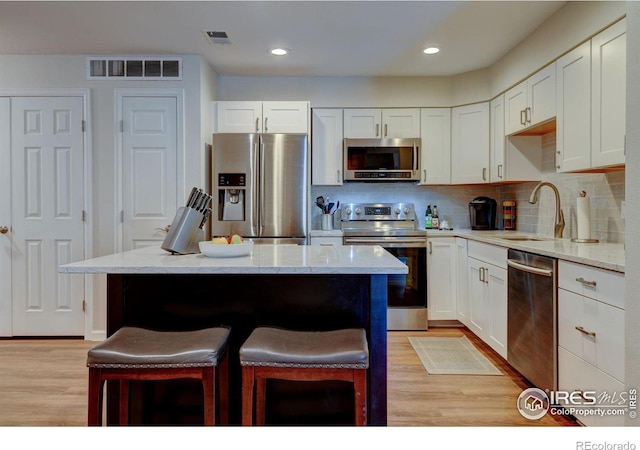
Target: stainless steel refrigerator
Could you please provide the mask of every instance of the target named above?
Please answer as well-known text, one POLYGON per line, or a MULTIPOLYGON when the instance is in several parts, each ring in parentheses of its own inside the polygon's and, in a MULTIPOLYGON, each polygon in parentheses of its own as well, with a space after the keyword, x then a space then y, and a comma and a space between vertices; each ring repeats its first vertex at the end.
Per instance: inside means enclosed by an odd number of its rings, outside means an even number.
POLYGON ((307 234, 308 170, 308 139, 306 134, 241 134, 223 133, 213 135, 212 156, 212 191, 213 201, 211 219, 211 233, 214 237, 238 234, 257 243, 305 243, 307 234))

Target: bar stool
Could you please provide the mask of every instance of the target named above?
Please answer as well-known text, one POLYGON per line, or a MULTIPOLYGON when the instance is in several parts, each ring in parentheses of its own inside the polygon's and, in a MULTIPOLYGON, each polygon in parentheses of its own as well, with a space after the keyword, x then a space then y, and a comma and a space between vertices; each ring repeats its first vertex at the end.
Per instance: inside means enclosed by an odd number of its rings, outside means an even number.
POLYGON ((128 425, 129 380, 161 380, 190 378, 202 380, 204 395, 204 424, 210 426, 215 425, 216 386, 219 392, 220 423, 228 424, 228 359, 226 350, 230 332, 230 328, 220 327, 189 331, 156 331, 134 327, 123 327, 107 339, 89 350, 87 360, 89 371, 88 402, 88 426, 102 426, 103 385, 106 380, 119 380, 120 391, 119 404, 119 425, 128 425))
POLYGON ((266 378, 274 379, 308 381, 339 380, 353 382, 355 394, 355 424, 359 426, 366 425, 367 403, 366 370, 369 366, 369 354, 366 334, 363 329, 345 329, 330 331, 296 331, 267 327, 257 327, 240 348, 239 355, 242 368, 242 424, 248 426, 253 424, 253 390, 256 383, 256 425, 265 425, 265 415, 266 378))

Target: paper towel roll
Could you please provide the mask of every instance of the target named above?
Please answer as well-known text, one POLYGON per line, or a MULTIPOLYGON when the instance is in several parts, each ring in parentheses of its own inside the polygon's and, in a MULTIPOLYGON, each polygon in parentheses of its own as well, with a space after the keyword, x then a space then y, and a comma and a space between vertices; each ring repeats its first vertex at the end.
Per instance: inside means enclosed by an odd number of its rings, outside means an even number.
POLYGON ((577 197, 577 239, 590 239, 591 235, 590 220, 590 198, 586 197, 577 197))

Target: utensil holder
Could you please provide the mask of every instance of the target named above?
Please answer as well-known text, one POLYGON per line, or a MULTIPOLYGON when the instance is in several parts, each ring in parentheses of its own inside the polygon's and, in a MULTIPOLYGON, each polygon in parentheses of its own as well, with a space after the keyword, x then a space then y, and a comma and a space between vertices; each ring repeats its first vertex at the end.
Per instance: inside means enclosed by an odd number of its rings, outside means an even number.
POLYGON ((325 231, 329 231, 333 230, 333 215, 331 214, 322 214, 321 223, 321 230, 325 231))

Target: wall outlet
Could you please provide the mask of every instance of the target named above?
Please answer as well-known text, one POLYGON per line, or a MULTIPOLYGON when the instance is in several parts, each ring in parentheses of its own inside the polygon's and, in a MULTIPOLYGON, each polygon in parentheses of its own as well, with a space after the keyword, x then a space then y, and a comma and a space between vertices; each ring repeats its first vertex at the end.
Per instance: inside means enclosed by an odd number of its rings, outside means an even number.
POLYGON ((626 203, 625 201, 621 201, 621 219, 625 219, 625 215, 626 203))

